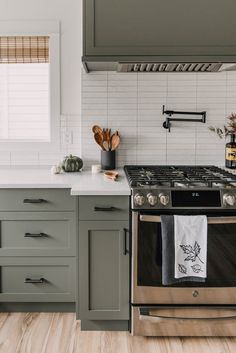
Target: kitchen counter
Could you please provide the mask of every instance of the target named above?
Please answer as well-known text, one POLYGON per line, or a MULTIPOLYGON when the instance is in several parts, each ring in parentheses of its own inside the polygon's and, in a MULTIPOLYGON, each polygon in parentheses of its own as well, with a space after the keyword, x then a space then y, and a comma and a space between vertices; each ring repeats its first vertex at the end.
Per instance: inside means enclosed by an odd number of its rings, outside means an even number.
POLYGON ((117 181, 114 182, 110 180, 105 179, 102 173, 96 174, 92 174, 91 171, 86 170, 78 173, 71 173, 51 174, 50 169, 41 169, 21 168, 17 169, 9 168, 0 168, 0 188, 4 189, 13 188, 71 188, 71 195, 130 195, 130 190, 123 170, 119 170, 120 175, 117 181))

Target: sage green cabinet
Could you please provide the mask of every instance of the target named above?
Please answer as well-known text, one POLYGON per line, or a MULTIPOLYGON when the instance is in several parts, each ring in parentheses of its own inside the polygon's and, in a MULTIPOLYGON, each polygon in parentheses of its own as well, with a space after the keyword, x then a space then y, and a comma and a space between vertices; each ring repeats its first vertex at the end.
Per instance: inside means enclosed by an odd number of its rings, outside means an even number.
POLYGON ((84 320, 129 320, 129 224, 128 220, 120 221, 113 221, 79 221, 79 319, 84 320))
POLYGON ((92 60, 95 56, 97 61, 103 61, 105 56, 109 58, 105 61, 114 60, 111 56, 116 56, 115 60, 129 61, 129 56, 161 56, 167 59, 170 55, 186 57, 199 56, 212 56, 219 57, 236 55, 236 44, 235 40, 236 34, 235 22, 236 4, 235 0, 200 0, 196 1, 182 0, 175 1, 171 0, 83 0, 84 12, 84 57, 92 60))
POLYGON ((0 256, 76 256, 76 216, 75 212, 0 212, 0 256))
POLYGON ((53 211, 74 211, 76 206, 76 198, 70 195, 70 189, 0 189, 0 211, 28 211, 32 212, 39 211, 46 211, 44 212, 53 211))
POLYGON ((79 199, 79 220, 124 220, 128 219, 129 209, 129 198, 124 196, 80 196, 79 199))
POLYGON ((76 268, 78 231, 77 222, 78 217, 77 206, 78 198, 70 196, 70 189, 0 189, 0 303, 35 303, 35 309, 38 303, 75 303, 76 299, 77 267, 76 268))
POLYGON ((54 257, 50 258, 38 257, 8 257, 6 258, 0 258, 1 278, 1 283, 0 302, 71 302, 75 301, 75 280, 76 276, 75 271, 75 258, 71 257, 54 257))

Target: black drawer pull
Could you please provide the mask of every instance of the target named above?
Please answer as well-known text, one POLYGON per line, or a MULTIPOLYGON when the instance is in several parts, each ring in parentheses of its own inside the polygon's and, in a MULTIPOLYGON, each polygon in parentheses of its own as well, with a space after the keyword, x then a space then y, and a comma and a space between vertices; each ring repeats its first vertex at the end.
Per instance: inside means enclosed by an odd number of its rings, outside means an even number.
POLYGON ((95 206, 94 209, 95 212, 100 211, 107 212, 109 212, 114 211, 119 209, 117 208, 112 206, 108 207, 103 207, 95 206))
POLYGON ((32 278, 25 278, 24 283, 40 284, 41 284, 46 282, 45 278, 34 279, 32 278))
POLYGON ((48 235, 45 233, 25 233, 24 237, 39 238, 43 237, 47 237, 48 235))
POLYGON ((38 199, 28 198, 30 199, 24 199, 23 202, 24 203, 37 204, 47 202, 46 200, 40 198, 38 199))

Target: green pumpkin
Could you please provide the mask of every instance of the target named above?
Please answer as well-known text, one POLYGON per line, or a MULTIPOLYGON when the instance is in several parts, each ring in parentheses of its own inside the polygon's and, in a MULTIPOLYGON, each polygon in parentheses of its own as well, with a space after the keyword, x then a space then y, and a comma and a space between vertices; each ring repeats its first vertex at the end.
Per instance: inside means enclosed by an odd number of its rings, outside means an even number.
POLYGON ((81 170, 83 166, 83 162, 81 158, 77 157, 78 156, 68 155, 70 156, 66 156, 62 163, 62 169, 66 172, 77 172, 81 170))

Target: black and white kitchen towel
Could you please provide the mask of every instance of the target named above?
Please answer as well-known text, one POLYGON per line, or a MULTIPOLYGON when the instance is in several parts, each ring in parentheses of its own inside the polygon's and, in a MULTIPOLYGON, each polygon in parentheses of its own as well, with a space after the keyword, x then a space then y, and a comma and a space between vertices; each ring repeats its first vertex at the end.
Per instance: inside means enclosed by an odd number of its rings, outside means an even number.
POLYGON ((192 277, 205 278, 207 277, 207 217, 203 215, 191 216, 180 216, 174 215, 174 234, 175 256, 175 272, 174 276, 177 279, 188 277, 192 277))
POLYGON ((165 286, 181 283, 188 282, 205 282, 206 279, 198 276, 197 275, 178 278, 175 278, 175 247, 174 224, 174 215, 161 215, 161 223, 162 245, 162 284, 165 286))

